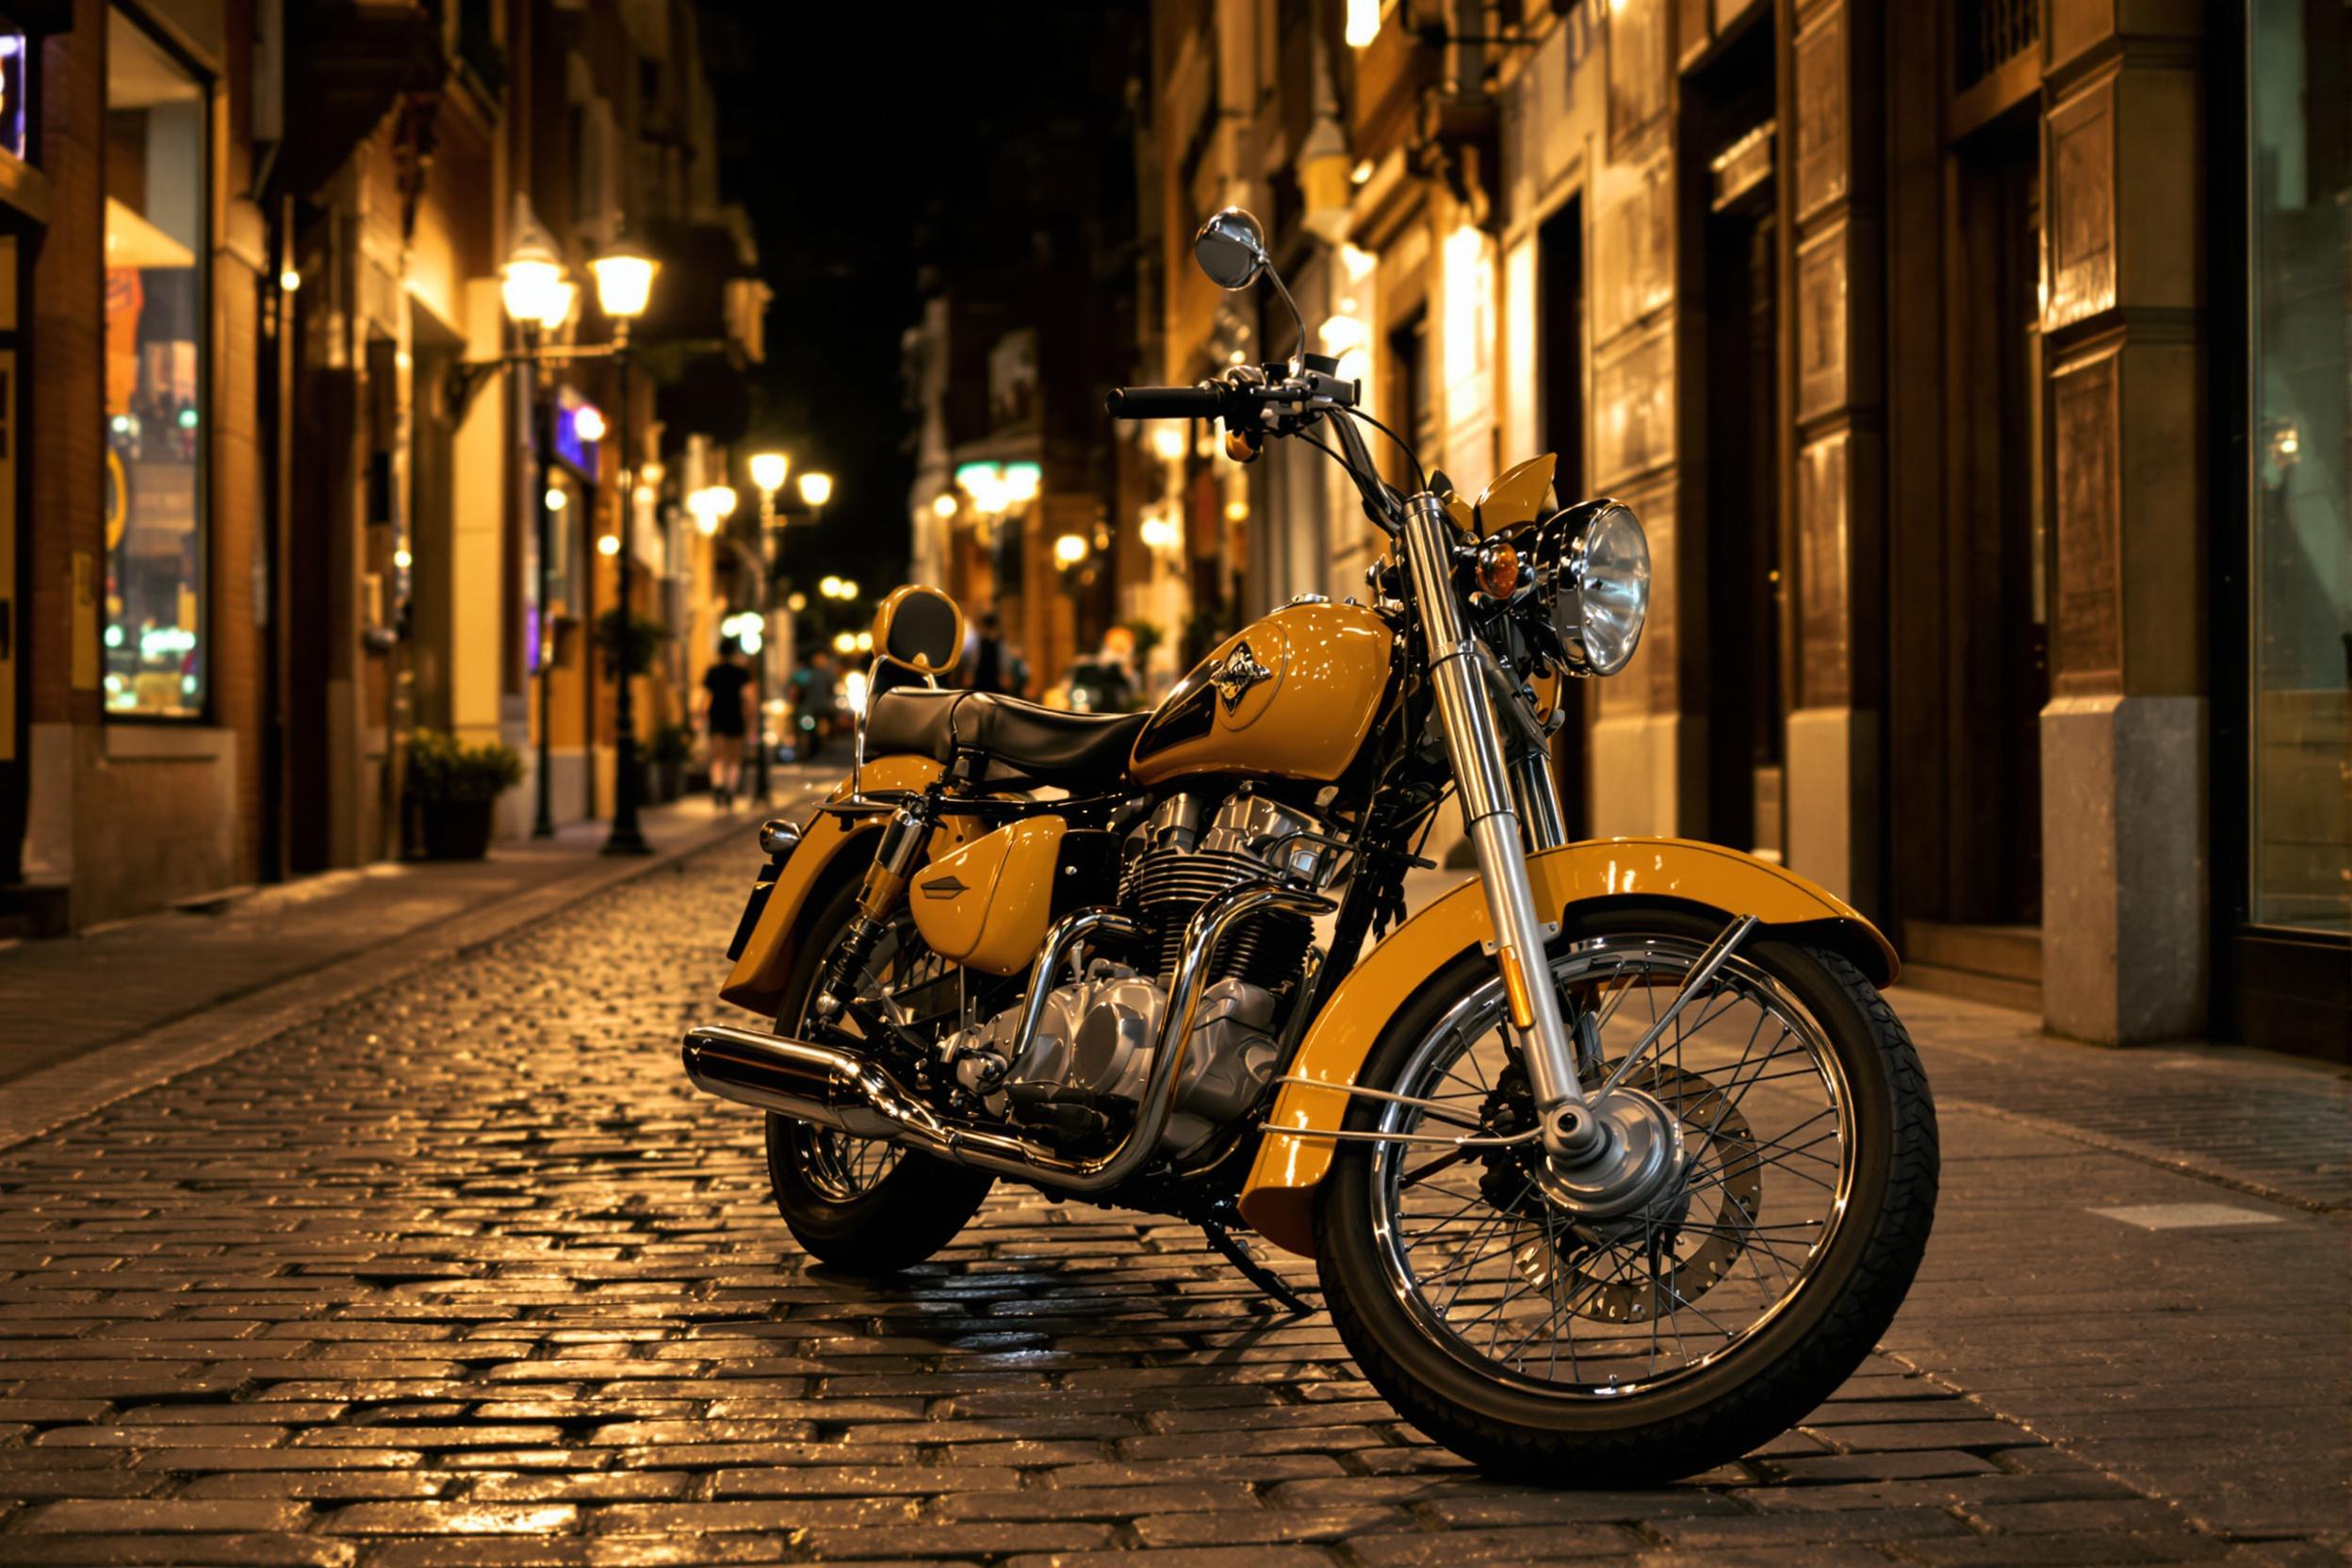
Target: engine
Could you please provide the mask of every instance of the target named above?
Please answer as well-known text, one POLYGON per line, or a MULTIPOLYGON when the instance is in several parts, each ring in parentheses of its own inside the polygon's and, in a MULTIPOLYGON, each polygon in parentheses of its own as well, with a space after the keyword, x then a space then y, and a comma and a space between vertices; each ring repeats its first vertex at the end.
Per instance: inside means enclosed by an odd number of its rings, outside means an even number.
MULTIPOLYGON (((1168 796, 1126 841, 1118 903, 1145 925, 1151 968, 1095 958, 1084 978, 1049 993, 1035 1039, 1019 1051, 1024 1007, 1017 1004, 951 1037, 941 1048, 959 1084, 996 1112, 1072 1144, 1108 1136, 1124 1127, 1148 1080, 1183 952, 1186 923, 1201 906, 1236 887, 1274 876, 1294 888, 1324 887, 1343 855, 1314 816, 1244 788, 1219 800, 1195 792, 1168 796)), ((1213 956, 1164 1141, 1164 1152, 1180 1161, 1209 1144, 1215 1132, 1249 1110, 1274 1071, 1279 1049, 1273 1026, 1282 990, 1298 979, 1312 939, 1312 923, 1295 914, 1260 911, 1231 928, 1213 956)))

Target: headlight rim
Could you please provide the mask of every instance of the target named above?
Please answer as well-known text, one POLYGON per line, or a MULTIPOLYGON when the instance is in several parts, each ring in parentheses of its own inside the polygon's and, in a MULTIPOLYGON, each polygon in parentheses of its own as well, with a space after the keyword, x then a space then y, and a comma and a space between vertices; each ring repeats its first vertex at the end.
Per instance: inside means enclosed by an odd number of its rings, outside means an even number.
POLYGON ((1598 497, 1563 508, 1537 525, 1534 580, 1537 618, 1545 623, 1560 661, 1568 671, 1580 677, 1608 677, 1621 673, 1630 662, 1645 630, 1649 603, 1646 572, 1641 608, 1620 658, 1604 669, 1594 659, 1590 640, 1585 590, 1589 580, 1591 547, 1603 523, 1621 512, 1642 544, 1644 562, 1649 562, 1646 531, 1633 507, 1614 498, 1598 497))

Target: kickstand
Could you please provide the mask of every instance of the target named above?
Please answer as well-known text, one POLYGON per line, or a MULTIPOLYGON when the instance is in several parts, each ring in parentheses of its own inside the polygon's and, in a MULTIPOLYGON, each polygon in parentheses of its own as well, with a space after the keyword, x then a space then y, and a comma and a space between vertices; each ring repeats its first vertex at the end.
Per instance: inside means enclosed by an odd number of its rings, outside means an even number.
POLYGON ((1220 1225, 1203 1221, 1200 1227, 1208 1243, 1231 1264, 1242 1276, 1296 1315, 1306 1315, 1316 1310, 1294 1291, 1277 1275, 1251 1257, 1245 1246, 1234 1238, 1220 1225))

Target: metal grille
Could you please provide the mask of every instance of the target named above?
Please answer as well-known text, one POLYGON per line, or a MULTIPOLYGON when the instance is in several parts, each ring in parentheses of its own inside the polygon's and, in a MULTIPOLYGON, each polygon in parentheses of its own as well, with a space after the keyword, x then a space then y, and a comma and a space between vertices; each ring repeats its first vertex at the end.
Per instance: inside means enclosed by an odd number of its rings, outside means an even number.
POLYGON ((2013 58, 2034 47, 2038 40, 2040 0, 1960 0, 1956 8, 1957 34, 1957 88, 1964 90, 1981 81, 2013 58))

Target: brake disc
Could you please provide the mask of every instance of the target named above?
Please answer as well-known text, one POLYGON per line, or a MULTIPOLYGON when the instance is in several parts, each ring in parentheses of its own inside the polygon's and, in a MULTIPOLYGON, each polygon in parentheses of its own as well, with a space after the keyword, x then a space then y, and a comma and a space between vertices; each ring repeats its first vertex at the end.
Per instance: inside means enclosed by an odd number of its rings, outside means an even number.
POLYGON ((1543 1215, 1519 1206, 1512 1233, 1512 1261, 1522 1278, 1575 1315, 1606 1322, 1648 1322, 1701 1298, 1734 1267, 1759 1220, 1762 1168, 1748 1121, 1709 1078, 1681 1070, 1660 1066, 1625 1081, 1654 1096, 1678 1119, 1694 1152, 1686 1169, 1667 1192, 1642 1209, 1606 1222, 1546 1223, 1543 1215), (1694 1194, 1692 1174, 1705 1175, 1705 1186, 1694 1194), (1701 1218, 1691 1221, 1695 1200, 1701 1218))

